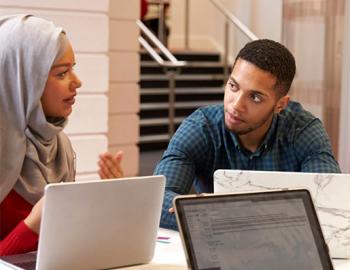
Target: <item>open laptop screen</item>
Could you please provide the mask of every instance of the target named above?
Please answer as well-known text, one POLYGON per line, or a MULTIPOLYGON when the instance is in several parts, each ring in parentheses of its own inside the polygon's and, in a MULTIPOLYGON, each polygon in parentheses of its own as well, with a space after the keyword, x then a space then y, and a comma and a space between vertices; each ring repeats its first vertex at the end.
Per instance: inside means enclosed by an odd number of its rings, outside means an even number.
POLYGON ((267 192, 242 194, 218 195, 210 195, 199 197, 179 197, 174 201, 180 230, 186 249, 188 262, 192 269, 218 270, 239 269, 252 270, 291 269, 308 270, 333 269, 332 265, 310 196, 307 190, 295 190, 291 191, 267 192))

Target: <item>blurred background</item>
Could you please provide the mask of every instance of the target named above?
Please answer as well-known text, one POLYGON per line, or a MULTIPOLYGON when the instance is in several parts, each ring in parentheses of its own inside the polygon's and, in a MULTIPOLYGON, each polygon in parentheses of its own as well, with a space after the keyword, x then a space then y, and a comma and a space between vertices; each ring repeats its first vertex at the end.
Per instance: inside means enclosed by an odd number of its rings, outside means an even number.
POLYGON ((292 51, 296 58, 297 72, 290 95, 323 121, 331 140, 335 154, 343 172, 350 173, 350 111, 348 104, 350 100, 349 70, 350 2, 345 0, 113 0, 50 0, 0 0, 0 15, 19 13, 29 13, 51 20, 65 29, 76 52, 77 63, 76 70, 83 82, 72 116, 65 131, 70 137, 77 155, 77 179, 97 179, 97 155, 102 152, 123 150, 125 155, 122 165, 127 176, 152 174, 155 165, 160 158, 174 132, 184 118, 200 106, 218 103, 222 103, 225 82, 236 54, 245 43, 257 38, 268 38, 281 42, 292 51))

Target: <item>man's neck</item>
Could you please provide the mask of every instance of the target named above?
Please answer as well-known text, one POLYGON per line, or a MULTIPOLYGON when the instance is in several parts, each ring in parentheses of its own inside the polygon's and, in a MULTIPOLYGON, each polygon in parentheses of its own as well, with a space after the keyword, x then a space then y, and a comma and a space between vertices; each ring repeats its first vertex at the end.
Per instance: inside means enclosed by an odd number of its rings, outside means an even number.
POLYGON ((256 152, 262 143, 271 126, 272 122, 272 118, 271 117, 271 121, 267 122, 266 125, 259 127, 258 129, 242 135, 238 135, 239 140, 242 146, 247 150, 248 150, 253 153, 256 152))
POLYGON ((240 142, 244 149, 248 150, 253 153, 256 152, 256 151, 261 144, 266 134, 265 132, 264 136, 259 137, 261 138, 256 138, 255 136, 251 136, 251 134, 241 135, 238 136, 240 142))

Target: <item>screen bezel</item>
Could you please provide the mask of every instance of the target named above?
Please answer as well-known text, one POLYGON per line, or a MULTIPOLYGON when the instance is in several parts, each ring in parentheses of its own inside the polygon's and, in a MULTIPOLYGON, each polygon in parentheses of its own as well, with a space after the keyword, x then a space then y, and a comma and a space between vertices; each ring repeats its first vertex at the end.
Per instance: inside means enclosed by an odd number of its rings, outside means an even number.
POLYGON ((302 199, 312 232, 313 236, 323 268, 322 270, 334 270, 329 253, 329 250, 324 238, 323 234, 313 202, 310 193, 307 189, 297 189, 293 190, 284 190, 257 192, 241 193, 219 194, 209 194, 203 195, 203 194, 174 197, 174 204, 178 226, 182 241, 185 248, 186 257, 188 265, 193 270, 199 270, 195 256, 195 253, 185 215, 183 206, 190 204, 199 204, 218 203, 232 201, 257 200, 273 200, 293 198, 302 199))

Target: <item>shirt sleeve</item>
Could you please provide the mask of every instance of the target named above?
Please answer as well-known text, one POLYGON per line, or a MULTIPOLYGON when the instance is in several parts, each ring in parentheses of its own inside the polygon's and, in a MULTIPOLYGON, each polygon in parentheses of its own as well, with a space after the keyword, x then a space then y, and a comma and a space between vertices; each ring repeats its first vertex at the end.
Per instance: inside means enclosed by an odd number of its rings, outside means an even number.
POLYGON ((300 161, 301 165, 301 172, 307 172, 330 173, 341 173, 338 163, 333 154, 331 145, 330 140, 320 120, 319 119, 315 119, 297 133, 294 141, 297 157, 300 161))
POLYGON ((24 221, 21 221, 4 239, 0 241, 0 256, 4 256, 16 254, 25 253, 36 250, 38 243, 38 235, 28 228, 24 221))
POLYGON ((191 188, 199 166, 205 164, 206 155, 208 148, 205 126, 202 113, 197 111, 192 115, 184 120, 171 140, 168 147, 153 173, 158 174, 165 175, 166 179, 166 184, 161 216, 161 221, 160 226, 163 227, 176 230, 177 228, 175 214, 169 212, 169 208, 173 207, 173 201, 174 197, 180 194, 187 194, 191 188))

